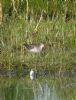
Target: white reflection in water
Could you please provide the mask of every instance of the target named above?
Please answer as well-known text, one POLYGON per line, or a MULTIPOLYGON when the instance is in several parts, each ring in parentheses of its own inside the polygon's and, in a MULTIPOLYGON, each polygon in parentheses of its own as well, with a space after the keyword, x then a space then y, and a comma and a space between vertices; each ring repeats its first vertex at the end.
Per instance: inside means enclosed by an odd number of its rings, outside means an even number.
MULTIPOLYGON (((42 87, 42 90, 40 84, 38 88, 37 86, 37 89, 34 89, 34 100, 57 100, 56 94, 55 96, 53 93, 54 91, 49 88, 48 84, 44 84, 42 87)), ((54 89, 53 86, 52 89, 54 89)))

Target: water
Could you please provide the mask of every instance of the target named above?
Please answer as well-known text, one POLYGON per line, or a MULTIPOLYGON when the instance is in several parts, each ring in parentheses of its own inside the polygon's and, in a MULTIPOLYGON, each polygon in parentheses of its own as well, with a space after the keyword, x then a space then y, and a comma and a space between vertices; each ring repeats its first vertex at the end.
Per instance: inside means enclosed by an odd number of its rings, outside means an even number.
POLYGON ((27 77, 24 78, 26 79, 18 78, 10 78, 4 77, 6 78, 0 77, 0 100, 76 100, 76 77, 52 77, 54 76, 50 77, 41 77, 37 79, 33 80, 29 80, 31 79, 27 76, 27 77))

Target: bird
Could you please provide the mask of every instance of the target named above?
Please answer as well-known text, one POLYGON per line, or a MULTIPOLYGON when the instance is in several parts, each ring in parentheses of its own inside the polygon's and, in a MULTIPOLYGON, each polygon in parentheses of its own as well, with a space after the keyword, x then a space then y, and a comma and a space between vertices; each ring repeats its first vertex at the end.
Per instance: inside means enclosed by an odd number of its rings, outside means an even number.
POLYGON ((33 69, 31 69, 30 74, 30 78, 32 81, 35 77, 35 73, 33 69))
POLYGON ((36 45, 32 44, 24 44, 25 50, 26 48, 29 52, 36 53, 40 53, 44 47, 44 45, 45 44, 41 43, 36 45))

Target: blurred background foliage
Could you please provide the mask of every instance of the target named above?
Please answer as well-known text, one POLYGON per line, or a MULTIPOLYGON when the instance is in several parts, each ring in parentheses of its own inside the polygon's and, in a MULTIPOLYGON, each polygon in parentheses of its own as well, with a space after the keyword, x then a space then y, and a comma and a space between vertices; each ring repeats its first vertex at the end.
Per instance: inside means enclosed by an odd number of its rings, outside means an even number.
POLYGON ((65 18, 65 20, 67 20, 71 18, 75 18, 76 16, 76 0, 3 0, 3 5, 2 3, 3 7, 3 12, 4 16, 8 16, 11 17, 9 16, 17 17, 22 15, 23 16, 26 18, 27 15, 29 20, 31 17, 32 17, 36 19, 38 19, 42 12, 43 14, 44 19, 50 18, 51 19, 57 16, 57 17, 62 16, 66 17, 65 18))
POLYGON ((21 68, 25 63, 25 67, 27 64, 29 67, 45 68, 60 70, 65 69, 72 69, 76 70, 76 27, 76 0, 2 0, 2 3, 0 2, 2 5, 2 9, 3 23, 1 27, 0 25, 0 47, 1 45, 0 52, 0 68, 4 68, 2 67, 9 68, 19 67, 21 68), (34 43, 39 43, 41 42, 45 44, 45 50, 41 53, 40 57, 39 55, 33 55, 24 50, 23 45, 25 43, 31 44, 34 43), (43 18, 43 20, 40 20, 41 14, 43 18), (37 30, 36 35, 34 31, 36 28, 37 30))

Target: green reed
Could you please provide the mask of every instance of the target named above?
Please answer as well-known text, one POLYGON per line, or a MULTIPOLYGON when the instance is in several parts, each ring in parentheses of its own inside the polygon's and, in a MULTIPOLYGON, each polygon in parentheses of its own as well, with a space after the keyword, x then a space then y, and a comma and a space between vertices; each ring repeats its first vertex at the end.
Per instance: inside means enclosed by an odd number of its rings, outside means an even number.
POLYGON ((49 18, 46 22, 45 20, 41 21, 38 27, 38 32, 36 33, 34 33, 34 30, 37 24, 33 18, 30 22, 24 21, 26 20, 22 18, 20 19, 18 18, 14 20, 10 20, 10 22, 6 23, 5 22, 3 26, 1 29, 0 36, 1 44, 1 48, 0 65, 2 69, 2 67, 7 68, 13 68, 16 66, 18 66, 18 68, 22 68, 22 64, 26 64, 29 68, 31 67, 39 69, 43 68, 47 68, 51 70, 59 70, 59 71, 63 70, 74 69, 75 71, 76 60, 76 56, 75 58, 76 52, 76 33, 75 35, 76 30, 75 26, 75 22, 72 18, 68 23, 64 22, 63 17, 61 17, 50 21, 49 18), (28 44, 35 43, 39 43, 42 42, 45 44, 45 47, 43 51, 39 54, 34 54, 27 52, 29 51, 24 50, 23 44, 26 43, 30 43, 28 44))

